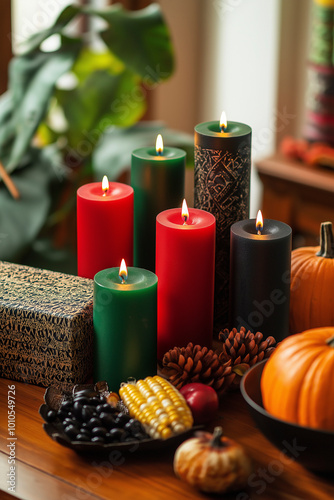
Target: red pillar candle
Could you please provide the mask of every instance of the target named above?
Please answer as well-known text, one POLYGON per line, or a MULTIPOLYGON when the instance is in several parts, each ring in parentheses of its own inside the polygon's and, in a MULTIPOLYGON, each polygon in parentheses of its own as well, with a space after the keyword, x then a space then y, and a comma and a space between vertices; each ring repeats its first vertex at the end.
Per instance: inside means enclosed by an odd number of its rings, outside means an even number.
POLYGON ((165 352, 176 346, 185 346, 190 342, 204 346, 210 347, 212 343, 213 323, 214 277, 215 243, 215 235, 216 221, 213 215, 203 210, 190 208, 188 215, 178 208, 164 211, 158 214, 156 224, 156 273, 158 277, 158 359, 161 360, 165 352))
POLYGON ((106 184, 102 187, 101 182, 90 183, 80 187, 77 192, 77 245, 78 275, 84 277, 93 279, 95 274, 104 269, 118 266, 123 257, 130 266, 133 264, 133 188, 122 183, 110 182, 105 178, 106 184))

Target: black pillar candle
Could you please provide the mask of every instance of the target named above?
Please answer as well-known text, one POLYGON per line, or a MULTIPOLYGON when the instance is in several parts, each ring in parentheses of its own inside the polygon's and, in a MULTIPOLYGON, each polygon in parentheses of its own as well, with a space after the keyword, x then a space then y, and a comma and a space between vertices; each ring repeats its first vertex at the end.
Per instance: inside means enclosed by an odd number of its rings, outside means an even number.
POLYGON ((251 128, 247 125, 236 122, 227 122, 227 127, 222 127, 217 120, 198 124, 195 128, 195 166, 194 175, 195 179, 194 204, 195 208, 206 210, 214 215, 216 219, 216 243, 215 276, 214 324, 215 335, 228 324, 230 252, 230 227, 235 222, 249 217, 250 172, 251 162, 251 128))
POLYGON ((231 228, 230 306, 230 328, 243 326, 253 332, 260 331, 266 336, 272 335, 279 342, 289 334, 289 310, 290 288, 291 252, 291 236, 292 232, 290 226, 282 222, 268 219, 264 220, 262 233, 257 231, 255 218, 236 222, 231 228))

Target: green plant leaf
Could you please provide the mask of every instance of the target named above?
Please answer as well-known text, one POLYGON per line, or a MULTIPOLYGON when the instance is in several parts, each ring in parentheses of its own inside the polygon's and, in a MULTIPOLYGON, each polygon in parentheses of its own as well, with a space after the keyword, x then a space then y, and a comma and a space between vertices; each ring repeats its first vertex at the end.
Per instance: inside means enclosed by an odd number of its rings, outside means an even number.
POLYGON ((12 119, 14 108, 12 95, 10 91, 6 91, 0 98, 0 160, 2 163, 6 163, 8 159, 10 154, 10 150, 12 142, 15 136, 15 129, 14 124, 12 119))
POLYGON ((32 52, 38 49, 42 42, 54 34, 61 33, 64 27, 65 27, 74 19, 77 14, 81 12, 80 6, 72 5, 66 6, 52 25, 46 29, 38 32, 32 35, 26 40, 22 42, 22 47, 24 51, 22 55, 27 55, 32 52))
POLYGON ((65 116, 68 122, 68 129, 67 136, 69 146, 85 157, 90 155, 97 143, 102 132, 108 127, 113 125, 126 126, 132 125, 138 121, 144 113, 146 108, 146 101, 140 86, 140 78, 132 72, 125 70, 117 75, 105 70, 99 70, 90 75, 74 89, 70 91, 57 89, 56 94, 59 103, 63 108, 65 116))
POLYGON ((98 52, 87 47, 83 47, 72 69, 72 71, 81 83, 88 78, 93 72, 104 70, 108 71, 112 74, 118 74, 125 70, 125 65, 108 50, 98 52))
POLYGON ((64 39, 64 45, 60 50, 50 53, 45 53, 41 52, 13 58, 11 65, 11 75, 10 86, 13 97, 13 112, 9 122, 10 127, 15 127, 15 138, 11 150, 10 157, 6 166, 8 172, 12 172, 20 162, 32 139, 40 123, 46 112, 57 79, 71 68, 76 58, 82 43, 77 40, 64 39))
POLYGON ((131 70, 142 77, 147 82, 156 82, 167 79, 172 73, 174 66, 173 50, 168 28, 165 22, 159 4, 152 4, 145 8, 137 11, 130 12, 125 10, 118 4, 103 10, 88 8, 84 8, 83 11, 92 14, 98 15, 104 19, 109 23, 110 27, 100 33, 102 38, 110 50, 131 70))
POLYGON ((23 168, 19 168, 12 174, 12 178, 21 195, 20 200, 14 200, 3 183, 0 186, 0 259, 12 261, 18 259, 30 245, 34 240, 45 222, 51 204, 50 187, 55 180, 60 181, 62 175, 61 158, 56 148, 49 147, 42 150, 34 149, 29 150, 31 163, 27 166, 23 168))

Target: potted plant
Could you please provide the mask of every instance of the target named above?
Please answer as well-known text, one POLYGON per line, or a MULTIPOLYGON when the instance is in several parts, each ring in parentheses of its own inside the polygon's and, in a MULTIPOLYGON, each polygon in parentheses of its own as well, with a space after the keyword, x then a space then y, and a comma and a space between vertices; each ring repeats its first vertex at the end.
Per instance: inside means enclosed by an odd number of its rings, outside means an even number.
MULTIPOLYGON (((60 14, 52 26, 31 36, 25 43, 23 52, 11 59, 8 91, 0 97, 0 161, 21 195, 19 201, 13 198, 1 182, 0 187, 0 260, 20 261, 34 265, 75 273, 75 237, 69 244, 69 235, 75 234, 75 196, 77 187, 94 176, 94 168, 99 176, 99 158, 105 158, 108 140, 116 143, 120 135, 138 136, 138 130, 133 128, 145 113, 148 91, 173 73, 174 59, 170 35, 159 6, 155 3, 140 11, 128 12, 118 3, 103 10, 85 6, 69 5, 60 14), (88 42, 87 33, 70 37, 68 28, 79 16, 98 17, 104 21, 104 26, 95 34, 99 41, 99 48, 94 50, 88 42), (52 36, 57 38, 58 47, 48 52, 45 46, 52 36), (96 165, 93 169, 94 154, 96 165)), ((118 162, 108 163, 105 174, 113 181, 125 167, 118 162)), ((156 128, 151 124, 140 132, 144 135, 156 128)), ((129 155, 138 143, 135 139, 133 148, 129 143, 129 155)))

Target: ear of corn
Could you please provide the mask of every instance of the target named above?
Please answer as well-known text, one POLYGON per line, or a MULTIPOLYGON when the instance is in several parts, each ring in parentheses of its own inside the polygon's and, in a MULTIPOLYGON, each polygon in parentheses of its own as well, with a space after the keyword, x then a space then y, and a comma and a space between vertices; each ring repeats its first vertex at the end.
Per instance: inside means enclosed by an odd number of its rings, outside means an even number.
POLYGON ((152 438, 158 438, 165 439, 191 428, 193 424, 193 420, 191 412, 184 398, 174 386, 160 376, 148 377, 143 380, 139 380, 135 383, 131 383, 123 384, 119 392, 122 399, 128 408, 130 416, 137 419, 144 425, 145 429, 152 438))

